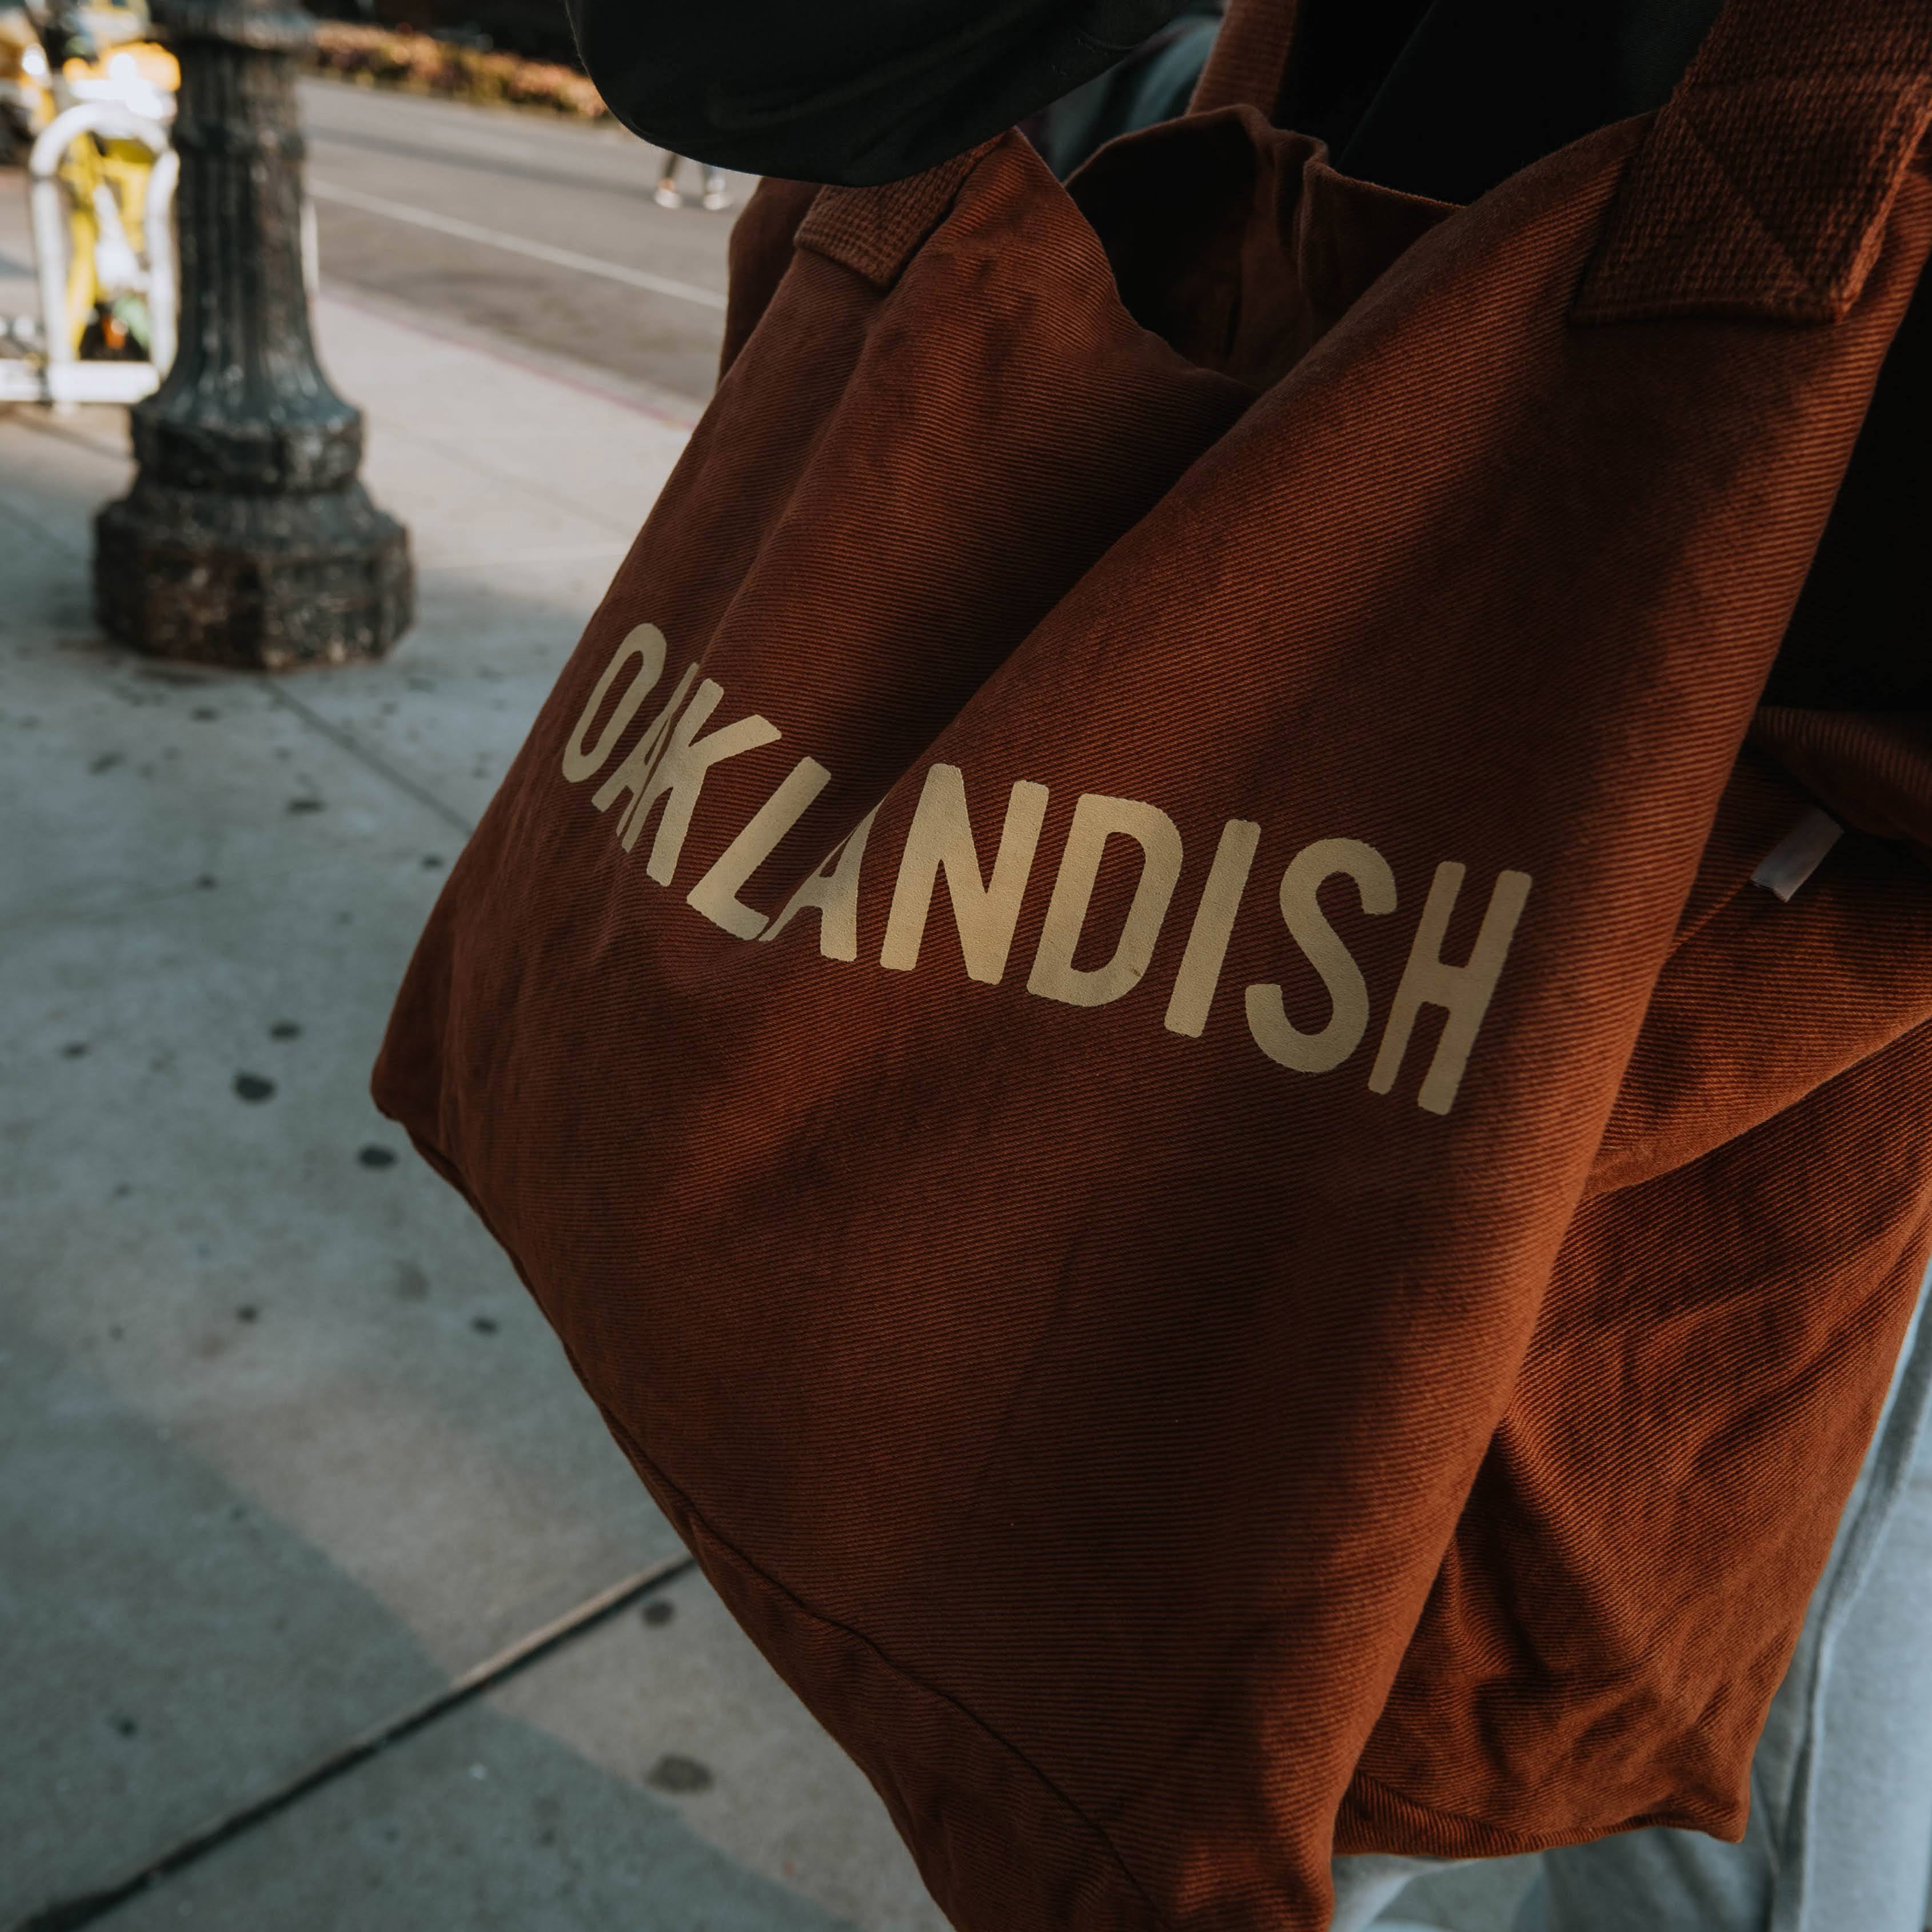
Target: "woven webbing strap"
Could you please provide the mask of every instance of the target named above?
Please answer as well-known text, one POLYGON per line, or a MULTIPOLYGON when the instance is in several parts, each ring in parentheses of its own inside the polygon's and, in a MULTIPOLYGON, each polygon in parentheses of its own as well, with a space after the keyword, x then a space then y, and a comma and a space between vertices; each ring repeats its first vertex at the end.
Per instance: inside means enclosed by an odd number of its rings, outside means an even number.
MULTIPOLYGON (((1932 0, 1730 0, 1684 80, 1653 123, 1630 169, 1571 314, 1579 323, 1614 322, 1693 314, 1750 316, 1798 323, 1835 321, 1851 308, 1877 254, 1890 205, 1932 122, 1932 0)), ((839 261, 880 286, 889 286, 946 212, 989 143, 906 180, 867 189, 826 188, 797 232, 797 244, 839 261)), ((1297 0, 1233 0, 1191 104, 1194 112, 1244 103, 1274 115, 1294 39, 1297 0)))
POLYGON ((861 188, 827 187, 820 190, 796 233, 795 244, 839 262, 881 289, 890 286, 926 238, 945 217, 968 173, 995 142, 989 142, 914 176, 878 186, 861 188))
POLYGON ((1270 120, 1274 120, 1294 42, 1298 8, 1298 0, 1232 0, 1190 101, 1191 112, 1238 105, 1254 106, 1270 120))
POLYGON ((1658 114, 1630 168, 1572 315, 1580 322, 1612 322, 1692 314, 1742 315, 1798 323, 1834 322, 1851 308, 1877 255, 1892 200, 1932 121, 1932 0, 1731 0, 1681 85, 1658 114))

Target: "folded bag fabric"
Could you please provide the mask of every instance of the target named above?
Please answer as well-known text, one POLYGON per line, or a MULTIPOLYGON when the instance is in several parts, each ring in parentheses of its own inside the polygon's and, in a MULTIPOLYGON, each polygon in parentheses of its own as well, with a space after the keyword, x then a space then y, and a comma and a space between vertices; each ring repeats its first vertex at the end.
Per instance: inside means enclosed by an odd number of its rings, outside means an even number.
POLYGON ((1238 4, 1191 116, 1111 146, 1064 189, 1017 136, 878 189, 762 188, 736 238, 727 374, 434 913, 398 999, 375 1093, 508 1250, 620 1444, 745 1628, 868 1775, 958 1926, 1320 1932, 1331 1850, 1501 1854, 1658 1822, 1739 1834, 1752 1748, 1877 1414, 1932 1234, 1932 720, 1757 707, 1880 371, 1932 243, 1932 3, 1733 0, 1667 106, 1578 141, 1460 211, 1340 177, 1310 140, 1272 126, 1290 10, 1238 4))

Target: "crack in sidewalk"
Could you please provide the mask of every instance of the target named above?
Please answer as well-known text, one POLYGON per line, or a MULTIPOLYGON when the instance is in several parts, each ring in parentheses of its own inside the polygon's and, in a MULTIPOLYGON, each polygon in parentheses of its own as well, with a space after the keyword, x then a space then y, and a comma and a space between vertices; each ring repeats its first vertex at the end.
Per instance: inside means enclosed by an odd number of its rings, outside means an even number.
POLYGON ((475 824, 445 802, 440 796, 366 746, 353 733, 337 725, 293 695, 286 687, 266 676, 260 681, 271 698, 292 712, 304 723, 377 775, 434 812, 467 839, 475 831, 475 824))
POLYGON ((74 1932, 99 1921, 125 1904, 348 1774, 381 1753, 506 1682, 693 1570, 696 1559, 687 1555, 668 1559, 606 1588, 463 1673, 442 1689, 361 1735, 281 1786, 204 1826, 113 1885, 49 1904, 16 1924, 13 1932, 74 1932))

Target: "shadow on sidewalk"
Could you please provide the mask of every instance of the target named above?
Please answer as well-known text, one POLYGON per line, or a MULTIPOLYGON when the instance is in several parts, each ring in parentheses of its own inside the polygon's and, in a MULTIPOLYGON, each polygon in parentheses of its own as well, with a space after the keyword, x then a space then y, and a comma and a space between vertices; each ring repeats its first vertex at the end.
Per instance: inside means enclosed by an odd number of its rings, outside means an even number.
MULTIPOLYGON (((68 1612, 30 1616, 11 1590, 0 1721, 14 1774, 0 1780, 1 1924, 11 1926, 118 1878, 217 1815, 290 1780, 391 1697, 434 1690, 442 1676, 405 1626, 369 1591, 58 1354, 10 1323, 0 1331, 0 1538, 10 1570, 68 1612)), ((611 1774, 486 1700, 452 1714, 106 1916, 114 1927, 338 1927, 396 1932, 446 1927, 521 1931, 828 1932, 842 1922, 719 1850, 687 1825, 676 1804, 611 1774)), ((643 1658, 656 1634, 634 1615, 616 1640, 643 1658)), ((683 1756, 687 1784, 706 1774, 683 1756)))

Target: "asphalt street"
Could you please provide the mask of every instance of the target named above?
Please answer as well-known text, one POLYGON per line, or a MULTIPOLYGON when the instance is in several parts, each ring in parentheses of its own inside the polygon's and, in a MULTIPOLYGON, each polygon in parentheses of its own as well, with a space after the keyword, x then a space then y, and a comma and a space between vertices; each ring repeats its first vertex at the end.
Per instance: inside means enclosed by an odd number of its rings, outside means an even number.
MULTIPOLYGON (((316 209, 323 286, 341 292, 361 292, 447 324, 700 403, 711 393, 723 323, 728 233, 752 178, 730 176, 734 210, 662 209, 652 201, 658 153, 616 124, 584 124, 523 110, 480 107, 320 80, 302 82, 300 97, 308 145, 308 188, 316 209)), ((698 187, 698 166, 686 162, 681 179, 688 193, 698 187)))

